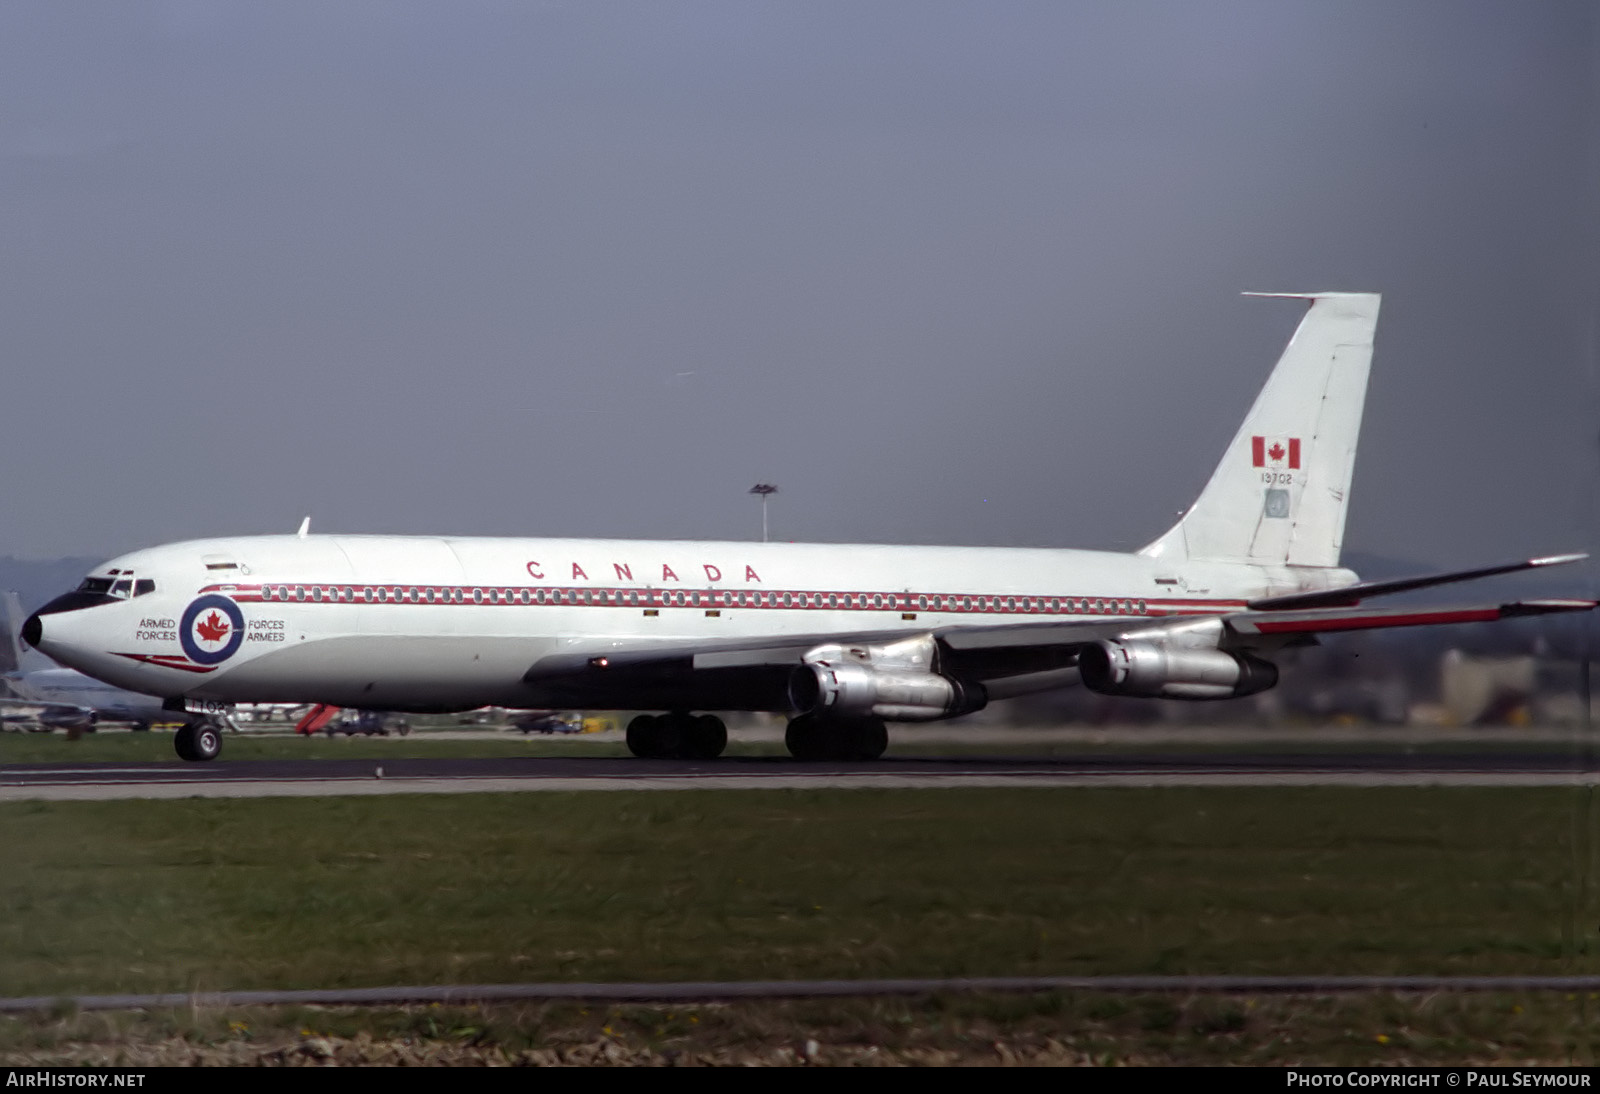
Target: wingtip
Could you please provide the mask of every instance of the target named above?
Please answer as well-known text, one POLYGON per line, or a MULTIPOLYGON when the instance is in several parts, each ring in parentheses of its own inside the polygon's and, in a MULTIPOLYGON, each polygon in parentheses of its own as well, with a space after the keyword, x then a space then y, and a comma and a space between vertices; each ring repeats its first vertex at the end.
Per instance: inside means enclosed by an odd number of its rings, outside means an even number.
POLYGON ((1508 616, 1588 611, 1600 606, 1600 602, 1588 599, 1545 598, 1512 602, 1502 606, 1502 614, 1508 616))
POLYGON ((1568 564, 1583 561, 1589 557, 1586 552, 1577 552, 1564 554, 1540 557, 1529 560, 1529 567, 1541 567, 1568 564))
POLYGON ((1324 299, 1364 297, 1381 297, 1380 293, 1370 292, 1332 291, 1309 292, 1249 291, 1245 291, 1240 294, 1247 297, 1315 300, 1324 299))

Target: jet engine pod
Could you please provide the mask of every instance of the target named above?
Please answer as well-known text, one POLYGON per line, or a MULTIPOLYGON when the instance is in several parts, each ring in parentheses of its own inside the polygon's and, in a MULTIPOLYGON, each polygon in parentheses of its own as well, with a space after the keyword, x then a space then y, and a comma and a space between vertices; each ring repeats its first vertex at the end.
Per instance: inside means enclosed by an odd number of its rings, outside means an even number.
POLYGON ((1259 658, 1212 649, 1178 648, 1147 640, 1103 640, 1081 649, 1077 665, 1085 686, 1102 694, 1135 697, 1201 700, 1233 698, 1257 693, 1273 687, 1279 678, 1276 666, 1259 658))
POLYGON ((803 662, 791 675, 789 687, 790 702, 799 712, 834 718, 874 716, 895 721, 931 721, 981 709, 988 702, 980 685, 967 685, 935 673, 904 669, 879 669, 854 661, 803 662))

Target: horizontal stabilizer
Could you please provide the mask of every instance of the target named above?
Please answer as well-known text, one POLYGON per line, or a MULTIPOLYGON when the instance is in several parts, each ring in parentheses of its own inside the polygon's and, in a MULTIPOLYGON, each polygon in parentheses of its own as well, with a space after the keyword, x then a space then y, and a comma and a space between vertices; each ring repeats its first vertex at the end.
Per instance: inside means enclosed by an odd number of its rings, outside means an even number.
POLYGON ((1597 601, 1573 599, 1540 599, 1489 605, 1447 608, 1421 607, 1379 608, 1328 608, 1298 611, 1248 612, 1225 616, 1224 623, 1234 634, 1262 636, 1311 634, 1411 626, 1486 622, 1515 617, 1593 610, 1597 601))
POLYGON ((1261 611, 1276 611, 1355 606, 1370 598, 1440 585, 1582 561, 1588 557, 1584 552, 1539 558, 1465 571, 1458 571, 1391 580, 1364 582, 1333 589, 1262 598, 1248 602, 1249 609, 1261 611))

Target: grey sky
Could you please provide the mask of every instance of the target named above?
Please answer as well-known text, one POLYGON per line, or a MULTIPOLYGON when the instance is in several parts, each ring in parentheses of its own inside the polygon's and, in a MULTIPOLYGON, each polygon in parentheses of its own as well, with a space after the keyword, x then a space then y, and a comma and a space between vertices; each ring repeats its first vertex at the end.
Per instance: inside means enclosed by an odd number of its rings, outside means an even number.
POLYGON ((745 538, 760 534, 754 481, 781 485, 771 509, 775 539, 1134 547, 1156 536, 1201 485, 1300 314, 1291 302, 1241 300, 1238 290, 1376 289, 1386 293, 1347 542, 1354 548, 1446 564, 1588 545, 1595 483, 1597 16, 1591 3, 1146 3, 207 3, 11 3, 0 8, 0 371, 5 376, 0 555, 102 554, 197 535, 291 531, 306 512, 318 530, 745 538))

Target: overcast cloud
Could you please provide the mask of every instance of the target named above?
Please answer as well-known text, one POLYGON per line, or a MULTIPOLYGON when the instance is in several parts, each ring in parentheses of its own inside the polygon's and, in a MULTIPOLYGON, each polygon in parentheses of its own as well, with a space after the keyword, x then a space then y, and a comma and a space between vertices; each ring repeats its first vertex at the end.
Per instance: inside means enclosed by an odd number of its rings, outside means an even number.
POLYGON ((199 535, 290 531, 309 512, 318 531, 755 538, 761 519, 750 484, 774 481, 774 539, 1134 547, 1158 535, 1203 483, 1301 313, 1293 302, 1241 300, 1239 290, 1381 290, 1385 295, 1347 542, 1366 551, 1452 565, 1592 545, 1596 472, 1597 17, 1592 3, 1145 3, 452 3, 9 3, 0 8, 0 368, 5 376, 0 555, 103 554, 199 535))

